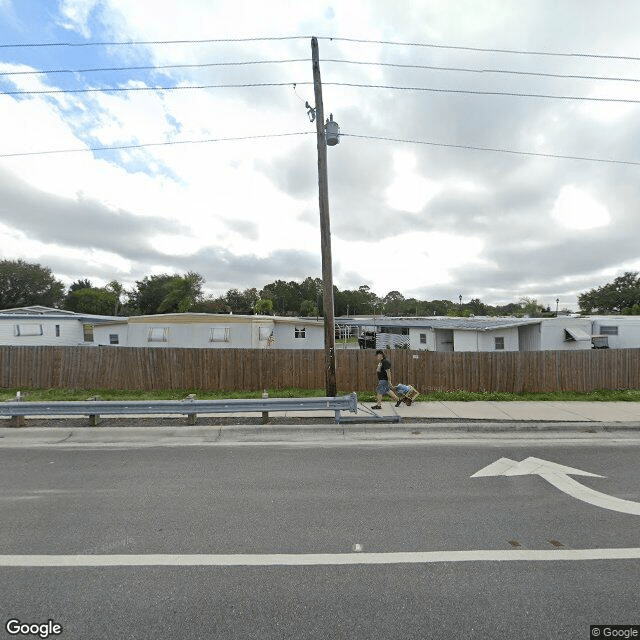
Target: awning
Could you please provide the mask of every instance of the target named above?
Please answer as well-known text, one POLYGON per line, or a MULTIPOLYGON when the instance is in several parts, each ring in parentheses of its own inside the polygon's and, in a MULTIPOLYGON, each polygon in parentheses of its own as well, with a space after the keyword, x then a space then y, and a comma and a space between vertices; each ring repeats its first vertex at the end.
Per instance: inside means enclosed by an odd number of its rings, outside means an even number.
POLYGON ((591 341, 592 336, 581 329, 575 328, 565 328, 565 341, 591 341))

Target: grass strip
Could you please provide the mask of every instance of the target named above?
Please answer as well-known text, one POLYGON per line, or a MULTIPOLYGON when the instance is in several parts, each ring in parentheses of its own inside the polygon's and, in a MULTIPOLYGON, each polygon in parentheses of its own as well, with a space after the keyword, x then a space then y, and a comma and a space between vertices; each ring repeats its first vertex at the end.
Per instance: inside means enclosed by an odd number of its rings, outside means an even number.
MULTIPOLYGON (((194 393, 197 399, 232 399, 261 398, 263 390, 249 392, 233 390, 217 390, 187 389, 148 391, 136 390, 78 389, 11 388, 13 389, 0 389, 0 401, 15 400, 18 390, 24 401, 81 401, 97 395, 104 400, 180 400, 194 393)), ((569 401, 636 402, 640 401, 640 389, 598 389, 590 392, 525 392, 521 393, 452 391, 436 391, 421 395, 416 399, 421 402, 438 401, 501 401, 569 401)), ((266 389, 270 398, 324 397, 326 394, 324 389, 311 389, 285 388, 283 389, 266 389)), ((359 401, 366 403, 375 401, 375 394, 371 392, 360 392, 358 396, 359 401)), ((339 391, 338 395, 346 395, 350 391, 339 391)))

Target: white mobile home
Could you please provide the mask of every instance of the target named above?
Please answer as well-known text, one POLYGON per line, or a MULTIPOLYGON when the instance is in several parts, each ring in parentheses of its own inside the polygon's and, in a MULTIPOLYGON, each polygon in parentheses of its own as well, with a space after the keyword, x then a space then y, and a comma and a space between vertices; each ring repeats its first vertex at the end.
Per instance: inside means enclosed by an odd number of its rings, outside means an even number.
POLYGON ((542 350, 552 350, 606 348, 618 349, 631 348, 640 348, 640 316, 618 316, 609 316, 558 317, 544 320, 542 324, 542 350))
POLYGON ((376 348, 380 349, 407 348, 411 350, 420 350, 444 352, 495 351, 531 351, 540 349, 540 319, 435 317, 429 318, 391 318, 384 317, 375 319, 338 319, 339 325, 355 325, 363 329, 370 329, 376 331, 376 348))
POLYGON ((532 319, 497 318, 493 319, 475 318, 444 318, 439 321, 432 322, 430 326, 414 327, 409 330, 410 349, 421 350, 467 352, 508 351, 529 351, 539 349, 540 339, 540 321, 532 319))
POLYGON ((322 349, 324 345, 324 321, 279 317, 197 313, 178 313, 146 316, 135 316, 96 326, 94 330, 95 345, 106 345, 135 347, 216 348, 263 348, 286 349, 322 349))
POLYGON ((610 348, 614 349, 629 348, 640 348, 640 316, 590 316, 591 329, 594 346, 601 348, 610 348))
POLYGON ((582 350, 594 348, 593 339, 591 318, 579 317, 559 316, 561 317, 544 319, 541 325, 541 344, 540 348, 543 350, 582 350))
POLYGON ((84 314, 40 306, 33 306, 0 310, 0 345, 31 346, 60 346, 93 345, 93 329, 101 323, 113 321, 116 317, 84 314))
POLYGON ((471 352, 507 351, 578 350, 597 348, 640 348, 640 316, 562 316, 555 318, 513 318, 473 317, 469 318, 447 317, 419 318, 339 318, 336 323, 342 327, 357 327, 360 331, 367 330, 375 332, 375 347, 381 349, 406 348, 413 350, 471 352))

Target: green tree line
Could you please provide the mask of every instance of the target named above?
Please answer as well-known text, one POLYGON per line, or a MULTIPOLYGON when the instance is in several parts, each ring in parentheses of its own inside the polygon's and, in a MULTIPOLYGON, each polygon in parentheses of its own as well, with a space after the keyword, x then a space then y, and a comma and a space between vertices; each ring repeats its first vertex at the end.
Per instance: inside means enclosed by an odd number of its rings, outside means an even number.
MULTIPOLYGON (((250 314, 270 314, 311 317, 323 314, 323 287, 321 279, 308 277, 300 282, 277 280, 261 288, 231 289, 219 297, 205 296, 203 292, 204 278, 196 272, 151 275, 137 281, 129 290, 115 279, 102 287, 94 286, 89 279, 78 279, 67 288, 57 279, 49 268, 20 260, 1 260, 0 265, 0 309, 39 305, 90 314, 122 316, 190 312, 250 314)), ((366 284, 354 289, 341 290, 334 286, 334 311, 337 316, 351 315, 422 316, 502 316, 507 315, 540 317, 554 315, 549 307, 543 307, 535 299, 527 298, 502 306, 487 305, 478 299, 455 302, 447 300, 422 300, 404 297, 399 291, 391 291, 383 297, 377 296, 366 284)), ((628 272, 608 284, 581 294, 578 299, 581 311, 588 313, 640 314, 640 280, 637 272, 628 272)))

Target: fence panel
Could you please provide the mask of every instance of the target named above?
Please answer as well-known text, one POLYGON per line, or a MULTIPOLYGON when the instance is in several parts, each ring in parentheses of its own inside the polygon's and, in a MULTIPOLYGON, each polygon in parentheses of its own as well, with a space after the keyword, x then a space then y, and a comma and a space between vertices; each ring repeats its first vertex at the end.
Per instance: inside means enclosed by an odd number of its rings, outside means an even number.
MULTIPOLYGON (((95 347, 40 347, 0 346, 0 386, 4 388, 30 387, 84 389, 236 389, 245 391, 288 387, 325 388, 324 350, 169 349, 165 348, 95 347)), ((388 356, 392 363, 392 381, 412 384, 423 393, 439 390, 498 391, 590 391, 600 388, 619 389, 640 387, 640 349, 486 353, 478 352, 433 352, 398 350, 389 352, 388 356)), ((345 350, 336 351, 337 386, 340 391, 372 391, 376 384, 376 359, 374 350, 345 350)))

